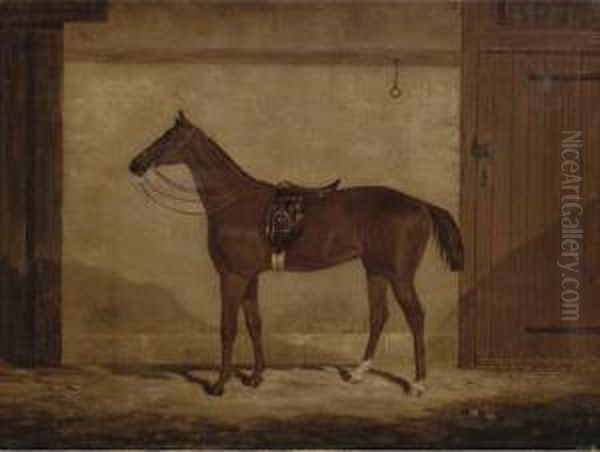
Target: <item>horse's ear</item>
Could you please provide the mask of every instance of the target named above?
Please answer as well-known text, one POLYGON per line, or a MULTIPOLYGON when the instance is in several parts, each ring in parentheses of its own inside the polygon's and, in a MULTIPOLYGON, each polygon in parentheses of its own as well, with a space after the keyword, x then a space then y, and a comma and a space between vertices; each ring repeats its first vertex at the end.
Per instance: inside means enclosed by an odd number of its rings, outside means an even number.
POLYGON ((178 110, 177 121, 180 122, 185 123, 189 123, 189 122, 185 116, 183 110, 178 110))

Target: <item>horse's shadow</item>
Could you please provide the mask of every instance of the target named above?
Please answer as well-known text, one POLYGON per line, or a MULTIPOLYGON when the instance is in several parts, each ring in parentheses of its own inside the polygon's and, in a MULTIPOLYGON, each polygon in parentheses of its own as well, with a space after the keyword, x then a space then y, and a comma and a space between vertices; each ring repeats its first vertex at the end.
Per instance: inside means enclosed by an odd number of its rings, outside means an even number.
MULTIPOLYGON (((411 385, 409 381, 402 377, 395 375, 390 372, 377 369, 370 369, 368 373, 375 375, 385 380, 398 386, 407 394, 409 394, 411 390, 411 385)), ((213 383, 207 378, 191 374, 191 371, 184 371, 177 372, 187 381, 193 384, 199 385, 207 395, 212 395, 213 383)), ((350 368, 338 365, 332 367, 334 367, 337 371, 341 380, 349 384, 351 380, 351 373, 350 368)), ((239 369, 234 369, 234 376, 246 385, 250 377, 250 372, 239 369)), ((311 369, 315 371, 315 366, 306 366, 311 369)), ((325 367, 319 367, 318 370, 325 370, 325 367)))
MULTIPOLYGON (((191 374, 191 371, 183 370, 178 372, 186 381, 190 383, 199 385, 207 395, 214 395, 214 382, 212 382, 207 378, 194 375, 191 374)), ((245 372, 239 369, 235 369, 233 372, 233 376, 239 379, 244 385, 249 386, 251 379, 251 372, 249 371, 245 372)))
POLYGON ((196 384, 200 386, 207 395, 212 395, 211 391, 212 387, 212 384, 208 378, 200 377, 193 375, 188 371, 181 371, 180 374, 185 380, 192 384, 196 384))
MULTIPOLYGON (((406 394, 410 393, 411 387, 411 383, 402 377, 395 375, 390 372, 385 371, 377 369, 369 369, 368 373, 375 375, 389 382, 399 386, 406 394)), ((338 372, 342 380, 346 382, 350 382, 352 378, 351 370, 346 367, 340 366, 334 366, 338 372)))

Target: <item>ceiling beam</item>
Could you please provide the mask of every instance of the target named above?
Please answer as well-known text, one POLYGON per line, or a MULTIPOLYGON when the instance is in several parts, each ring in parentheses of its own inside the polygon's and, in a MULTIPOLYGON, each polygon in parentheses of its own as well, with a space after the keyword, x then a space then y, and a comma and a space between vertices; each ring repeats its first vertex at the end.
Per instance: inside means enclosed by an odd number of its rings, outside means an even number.
POLYGON ((345 65, 390 66, 396 63, 405 66, 460 66, 460 55, 458 51, 430 50, 316 50, 281 49, 275 50, 253 49, 229 49, 225 48, 203 49, 177 52, 170 49, 149 49, 121 50, 117 49, 81 51, 71 50, 66 52, 65 59, 70 62, 90 62, 134 64, 162 64, 166 63, 181 64, 209 64, 213 63, 224 64, 258 64, 345 65))
POLYGON ((108 11, 106 0, 66 0, 60 1, 38 0, 0 0, 0 28, 24 27, 31 28, 56 26, 68 22, 102 21, 107 19, 108 11))

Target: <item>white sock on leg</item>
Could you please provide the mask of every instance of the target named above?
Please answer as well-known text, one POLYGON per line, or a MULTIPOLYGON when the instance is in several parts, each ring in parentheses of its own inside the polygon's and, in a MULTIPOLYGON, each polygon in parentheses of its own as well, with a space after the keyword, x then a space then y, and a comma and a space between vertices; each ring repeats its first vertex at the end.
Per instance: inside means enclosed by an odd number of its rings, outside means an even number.
POLYGON ((366 373, 370 370, 372 361, 370 360, 365 360, 360 363, 356 368, 351 371, 351 381, 356 382, 360 382, 363 378, 365 373, 366 373))

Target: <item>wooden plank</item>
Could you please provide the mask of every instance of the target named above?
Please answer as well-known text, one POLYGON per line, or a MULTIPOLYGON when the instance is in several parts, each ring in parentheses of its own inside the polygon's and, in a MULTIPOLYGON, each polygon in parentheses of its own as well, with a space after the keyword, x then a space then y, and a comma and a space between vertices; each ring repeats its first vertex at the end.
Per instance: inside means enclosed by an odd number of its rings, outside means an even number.
POLYGON ((527 333, 532 334, 551 334, 570 335, 574 336, 581 335, 600 335, 600 325, 564 325, 566 326, 546 327, 532 328, 528 328, 527 333))
POLYGON ((28 273, 27 269, 26 200, 26 183, 27 177, 29 138, 26 127, 29 103, 27 94, 29 89, 28 78, 29 63, 27 54, 31 43, 27 32, 15 32, 13 33, 2 33, 2 38, 7 46, 11 59, 10 63, 1 68, 2 76, 5 80, 7 91, 3 92, 9 114, 6 118, 6 140, 5 144, 6 158, 10 165, 6 172, 7 196, 6 214, 8 218, 6 236, 6 255, 9 277, 6 302, 7 318, 7 336, 10 341, 7 359, 16 363, 26 363, 30 358, 31 345, 30 322, 30 313, 26 304, 27 278, 28 273))
POLYGON ((575 31, 571 30, 567 31, 552 31, 535 29, 527 30, 512 30, 496 29, 482 34, 480 44, 480 49, 485 51, 508 52, 565 52, 570 53, 584 51, 596 52, 600 51, 600 32, 596 31, 575 31))
POLYGON ((6 358, 14 364, 44 366, 60 364, 61 326, 60 304, 62 229, 62 146, 61 105, 60 101, 62 82, 62 31, 33 32, 29 31, 3 31, 1 35, 8 59, 4 58, 0 71, 3 87, 2 112, 4 175, 2 182, 4 187, 3 226, 3 255, 7 268, 7 280, 3 290, 2 304, 5 341, 4 350, 6 358))
POLYGON ((510 312, 507 308, 511 300, 512 265, 506 265, 507 261, 511 256, 511 192, 512 174, 511 169, 512 158, 511 154, 512 118, 514 105, 513 84, 513 59, 511 54, 497 53, 491 55, 495 64, 494 93, 495 100, 494 117, 494 136, 491 150, 492 156, 493 173, 492 202, 494 206, 492 220, 491 242, 492 292, 490 299, 490 315, 491 355, 496 356, 506 355, 505 346, 510 337, 514 335, 514 321, 510 317, 510 312))
MULTIPOLYGON (((560 138, 557 139, 556 128, 561 126, 556 122, 557 112, 560 108, 559 87, 551 83, 537 83, 530 80, 530 85, 536 85, 541 102, 538 112, 541 121, 534 132, 536 136, 538 144, 536 151, 538 162, 539 171, 532 170, 535 175, 534 183, 541 188, 536 192, 537 208, 534 224, 536 228, 534 256, 534 265, 536 269, 535 294, 533 301, 536 306, 536 318, 529 321, 534 325, 549 325, 548 310, 554 303, 554 292, 550 287, 554 281, 552 269, 556 260, 549 262, 554 246, 551 228, 554 199, 557 195, 554 177, 555 167, 553 160, 554 151, 560 143, 560 138)), ((540 346, 535 355, 545 356, 551 349, 549 342, 550 337, 542 335, 537 337, 540 346)), ((549 54, 539 55, 543 60, 543 72, 551 71, 549 64, 549 54)))
POLYGON ((106 0, 92 0, 80 1, 76 0, 44 1, 0 0, 0 28, 13 27, 39 27, 61 25, 65 22, 74 21, 80 22, 87 21, 102 21, 107 19, 108 15, 108 6, 106 0))
MULTIPOLYGON (((531 356, 524 358, 483 358, 477 367, 485 369, 508 369, 515 370, 520 369, 524 370, 529 369, 540 369, 555 370, 576 369, 579 363, 570 359, 532 357, 531 356)), ((600 364, 600 359, 591 359, 586 362, 581 363, 584 369, 597 368, 600 364)))
MULTIPOLYGON (((549 83, 551 87, 546 90, 547 102, 547 109, 549 117, 546 135, 548 142, 545 148, 547 155, 545 159, 548 164, 546 175, 548 181, 546 193, 546 215, 547 231, 545 235, 545 246, 544 261, 546 265, 546 283, 544 287, 547 294, 542 307, 543 316, 539 323, 544 326, 555 326, 561 324, 561 284, 563 277, 567 277, 566 273, 558 267, 561 251, 561 198, 564 192, 561 188, 561 149, 564 136, 563 131, 570 130, 576 130, 580 128, 579 112, 580 110, 579 83, 574 83, 556 80, 549 83)), ((546 70, 552 73, 563 71, 567 73, 575 74, 579 72, 579 55, 551 54, 546 56, 546 70)), ((546 335, 544 339, 544 355, 558 358, 571 356, 569 341, 556 335, 546 335)))
MULTIPOLYGON (((583 81, 564 81, 563 86, 563 108, 562 131, 583 131, 584 100, 582 96, 583 81)), ((587 341, 587 337, 577 336, 567 336, 563 342, 559 352, 559 356, 565 356, 572 359, 577 359, 587 341)), ((563 61, 557 61, 556 64, 562 64, 564 72, 577 75, 582 73, 583 67, 583 53, 575 53, 572 55, 563 57, 563 61)), ((579 261, 578 267, 580 284, 578 290, 580 298, 579 303, 581 308, 584 296, 585 263, 585 235, 583 240, 579 240, 580 247, 578 251, 579 261)), ((581 165, 579 173, 584 179, 580 185, 581 193, 580 205, 585 205, 585 177, 584 173, 585 159, 585 149, 580 152, 580 161, 581 165)), ((576 322, 579 326, 588 325, 592 318, 585 318, 585 315, 580 315, 580 319, 576 322)), ((562 309, 558 308, 557 317, 560 325, 564 325, 565 321, 562 309)), ((585 227, 585 212, 580 218, 583 230, 585 227)), ((557 267, 557 276, 561 279, 564 271, 557 267)), ((558 298, 561 304, 560 285, 556 288, 559 292, 558 298)), ((562 168, 559 177, 559 185, 562 181, 562 168)), ((562 233, 560 233, 559 240, 562 240, 562 233)), ((566 137, 563 133, 561 140, 566 137)), ((583 138, 585 146, 585 134, 583 138)))
MULTIPOLYGON (((316 6, 331 5, 335 6, 344 5, 355 5, 359 6, 378 5, 394 5, 398 6, 398 0, 254 0, 250 1, 246 0, 203 0, 202 3, 210 5, 217 5, 231 7, 244 7, 257 8, 269 6, 274 6, 287 9, 306 8, 313 8, 316 6)), ((421 3, 419 0, 404 1, 404 5, 417 4, 421 3)), ((448 0, 449 3, 459 0, 448 0)))
POLYGON ((477 41, 483 5, 474 2, 470 3, 464 2, 462 6, 463 24, 462 44, 463 48, 463 56, 461 86, 461 174, 460 219, 461 229, 465 250, 465 267, 459 278, 460 293, 459 306, 459 367, 464 368, 475 368, 477 352, 476 331, 477 317, 475 259, 476 252, 475 247, 475 204, 477 188, 477 164, 471 155, 471 147, 476 139, 477 121, 477 102, 478 60, 477 41))
MULTIPOLYGON (((543 159, 543 149, 545 145, 545 119, 544 87, 538 84, 528 83, 528 114, 530 118, 528 131, 527 154, 528 167, 527 184, 527 219, 528 241, 525 253, 526 265, 529 276, 527 286, 524 291, 526 300, 522 314, 528 323, 537 321, 542 316, 541 301, 545 276, 543 269, 545 263, 541 262, 542 236, 545 227, 544 210, 545 193, 544 178, 546 165, 543 159)), ((526 340, 524 353, 529 356, 538 356, 543 350, 543 344, 539 337, 533 336, 526 336, 526 340)), ((543 54, 529 55, 528 73, 545 70, 543 54)))
POLYGON ((512 251, 510 262, 512 269, 510 284, 511 290, 510 299, 504 307, 503 317, 512 323, 513 333, 507 336, 500 352, 503 356, 510 357, 524 356, 523 332, 528 320, 523 311, 528 302, 527 296, 529 279, 529 271, 527 259, 527 248, 529 244, 529 239, 527 225, 528 199, 529 161, 528 132, 531 128, 529 110, 529 79, 530 63, 528 54, 513 54, 513 95, 514 99, 512 117, 510 176, 510 244, 512 251))
MULTIPOLYGON (((6 153, 7 119, 9 112, 6 100, 6 96, 0 96, 0 213, 0 320, 0 358, 6 358, 8 351, 8 328, 7 324, 8 320, 8 295, 7 291, 8 279, 8 267, 6 258, 8 213, 7 208, 7 163, 6 153)), ((6 67, 9 60, 9 50, 5 40, 0 39, 0 68, 6 67)), ((0 93, 6 93, 8 89, 6 77, 1 77, 2 73, 0 69, 0 93)))
MULTIPOLYGON (((493 200, 494 186, 493 182, 495 177, 492 159, 488 158, 477 159, 477 180, 475 210, 476 225, 475 236, 475 256, 477 295, 477 357, 490 356, 491 352, 491 341, 492 319, 491 312, 493 275, 492 274, 492 253, 494 205, 493 200)), ((478 110, 477 143, 494 148, 496 98, 495 94, 496 82, 496 62, 493 54, 480 53, 479 59, 478 98, 478 110)))
MULTIPOLYGON (((530 85, 538 85, 542 100, 541 114, 543 118, 542 129, 535 130, 541 143, 537 150, 539 160, 538 164, 544 169, 537 175, 536 183, 544 188, 538 192, 540 197, 537 203, 542 206, 538 212, 539 226, 535 250, 537 274, 536 298, 535 302, 538 308, 536 317, 533 321, 532 325, 552 325, 552 312, 557 303, 555 299, 556 292, 553 288, 556 279, 554 271, 556 259, 552 259, 555 249, 559 244, 555 243, 552 223, 559 208, 555 208, 555 200, 560 197, 559 187, 555 178, 557 162, 553 161, 560 144, 560 128, 561 88, 559 83, 541 83, 530 80, 530 85)), ((542 343, 540 352, 543 357, 552 349, 549 341, 550 337, 542 335, 538 337, 542 343)), ((554 71, 550 54, 543 54, 544 72, 554 71)))
MULTIPOLYGON (((586 81, 581 83, 582 115, 583 145, 583 175, 585 219, 584 224, 583 275, 582 274, 583 286, 581 292, 580 315, 583 322, 594 324, 600 324, 600 304, 597 299, 600 292, 600 147, 600 137, 598 133, 598 126, 600 122, 600 82, 586 81)), ((577 355, 586 359, 600 356, 600 337, 590 337, 584 338, 577 355)), ((582 72, 600 71, 600 55, 593 55, 587 54, 582 57, 582 72)))
POLYGON ((421 66, 458 66, 460 62, 460 53, 456 51, 407 49, 357 50, 300 49, 302 48, 272 50, 264 49, 250 49, 228 48, 205 49, 182 51, 175 51, 171 49, 152 49, 123 50, 113 49, 79 50, 68 50, 65 57, 68 62, 88 62, 138 64, 201 64, 267 64, 274 63, 294 65, 300 64, 321 65, 357 65, 386 66, 393 65, 396 60, 400 65, 421 66))
POLYGON ((33 131, 31 181, 27 214, 30 231, 29 243, 30 249, 29 256, 31 295, 30 302, 34 307, 33 328, 35 337, 34 352, 34 364, 38 366, 58 365, 61 361, 61 333, 62 317, 61 313, 62 283, 61 269, 62 261, 62 187, 63 180, 62 117, 61 105, 63 65, 63 31, 40 31, 32 32, 32 71, 33 105, 31 121, 35 124, 33 131))

